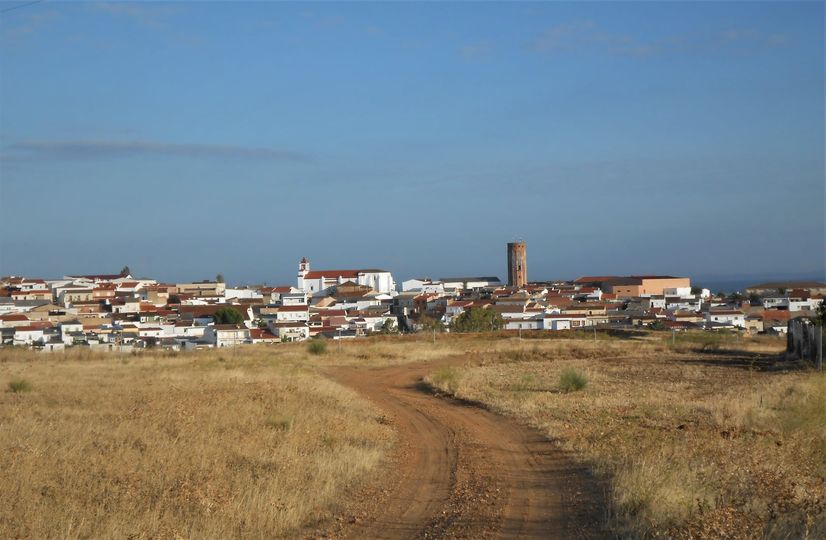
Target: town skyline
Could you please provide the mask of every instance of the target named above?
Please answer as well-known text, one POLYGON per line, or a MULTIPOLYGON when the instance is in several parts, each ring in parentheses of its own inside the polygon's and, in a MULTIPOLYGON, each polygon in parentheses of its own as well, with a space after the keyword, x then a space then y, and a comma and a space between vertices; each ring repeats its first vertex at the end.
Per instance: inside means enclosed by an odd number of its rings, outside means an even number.
MULTIPOLYGON (((301 257, 293 261, 293 272, 287 270, 288 263, 282 260, 278 265, 278 272, 260 273, 261 277, 256 277, 257 273, 251 273, 252 278, 244 278, 225 272, 219 268, 192 274, 176 275, 166 271, 144 272, 141 267, 130 264, 109 264, 104 268, 67 268, 50 273, 0 272, 0 276, 15 276, 57 279, 67 276, 76 276, 106 273, 116 275, 120 268, 128 267, 133 277, 144 279, 157 279, 163 282, 202 281, 214 281, 219 274, 230 284, 239 286, 256 285, 293 285, 296 279, 296 269, 301 257)), ((746 272, 728 275, 702 274, 690 274, 683 272, 651 272, 644 269, 624 272, 591 270, 579 272, 574 275, 549 275, 533 270, 533 264, 529 254, 528 281, 534 283, 572 280, 584 276, 623 276, 659 274, 691 277, 693 281, 716 292, 729 292, 742 291, 748 286, 759 282, 805 280, 824 280, 824 273, 813 271, 794 271, 771 273, 760 273, 746 272)), ((328 257, 309 258, 315 268, 336 268, 340 269, 379 268, 386 270, 399 277, 399 283, 404 280, 419 278, 440 279, 465 276, 495 276, 507 284, 508 268, 500 246, 500 260, 496 260, 501 268, 490 271, 441 272, 435 271, 412 273, 398 270, 387 265, 375 264, 337 264, 328 257)))

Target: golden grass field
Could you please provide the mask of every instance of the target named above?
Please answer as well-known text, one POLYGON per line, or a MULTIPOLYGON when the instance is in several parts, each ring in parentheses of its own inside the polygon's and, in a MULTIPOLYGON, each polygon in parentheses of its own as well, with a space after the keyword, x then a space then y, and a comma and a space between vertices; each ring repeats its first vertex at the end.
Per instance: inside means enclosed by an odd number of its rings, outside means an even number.
POLYGON ((450 358, 452 367, 434 369, 428 382, 443 391, 479 403, 540 429, 598 472, 610 487, 611 523, 622 536, 818 538, 826 534, 826 377, 796 367, 778 368, 775 361, 785 342, 781 339, 738 339, 704 335, 661 338, 659 333, 628 340, 599 335, 596 343, 587 334, 581 339, 518 339, 506 336, 445 336, 373 338, 328 346, 326 353, 311 356, 303 344, 263 346, 170 355, 148 352, 135 355, 47 354, 1 349, 0 359, 0 538, 158 537, 173 538, 283 537, 309 534, 339 512, 355 488, 381 480, 381 467, 393 446, 394 434, 379 409, 323 376, 328 365, 375 366, 450 358), (581 371, 589 379, 584 390, 566 393, 559 391, 559 376, 567 367, 581 371), (25 382, 16 393, 9 384, 25 382))
POLYGON ((369 479, 394 439, 390 428, 379 421, 381 415, 353 393, 290 361, 283 361, 268 348, 247 348, 228 351, 158 356, 49 355, 0 351, 0 486, 0 538, 182 538, 284 537, 329 518, 350 488, 369 479), (28 391, 15 393, 6 389, 7 382, 21 379, 31 383, 28 391))
POLYGON ((782 338, 729 338, 681 335, 673 346, 670 338, 634 341, 564 342, 526 340, 514 342, 510 350, 489 352, 481 349, 470 353, 466 367, 439 369, 428 378, 432 385, 459 398, 475 401, 535 426, 586 461, 609 481, 613 525, 621 536, 707 538, 826 538, 826 375, 800 369, 784 369, 773 364, 786 343, 782 338), (560 375, 571 367, 587 377, 587 387, 567 394, 559 389, 560 375))

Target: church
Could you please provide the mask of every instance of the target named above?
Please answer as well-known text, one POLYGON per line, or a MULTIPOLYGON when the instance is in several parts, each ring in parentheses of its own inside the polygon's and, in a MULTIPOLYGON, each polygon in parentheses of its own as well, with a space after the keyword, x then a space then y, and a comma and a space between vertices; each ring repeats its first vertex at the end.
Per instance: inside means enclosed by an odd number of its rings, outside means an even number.
POLYGON ((375 291, 379 293, 396 295, 396 284, 390 272, 378 269, 330 270, 317 270, 311 271, 309 262, 305 256, 300 260, 296 286, 311 296, 325 296, 332 293, 332 288, 341 284, 349 282, 370 287, 375 291))

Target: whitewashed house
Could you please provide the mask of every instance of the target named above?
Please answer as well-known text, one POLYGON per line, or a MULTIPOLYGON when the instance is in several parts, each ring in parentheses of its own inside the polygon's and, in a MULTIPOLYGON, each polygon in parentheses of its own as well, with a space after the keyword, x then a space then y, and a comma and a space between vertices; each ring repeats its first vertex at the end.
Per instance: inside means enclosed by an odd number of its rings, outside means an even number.
POLYGON ((62 343, 69 345, 74 344, 74 336, 81 334, 83 334, 84 330, 82 323, 78 321, 65 321, 60 324, 60 339, 62 343))
POLYGON ((416 278, 407 280, 402 283, 402 292, 412 292, 433 293, 440 294, 444 293, 444 285, 439 281, 433 281, 428 278, 416 278))
POLYGON ((574 328, 586 327, 587 323, 587 316, 582 314, 544 313, 542 320, 543 322, 542 329, 547 330, 568 330, 574 328))
POLYGON ((542 317, 533 315, 527 315, 523 314, 523 316, 504 319, 504 324, 503 328, 506 330, 539 330, 543 328, 543 321, 542 317))
POLYGON ((309 320, 309 307, 306 305, 293 305, 291 306, 281 306, 276 313, 276 322, 305 322, 309 320))
POLYGON ((248 341, 250 337, 250 330, 244 325, 225 324, 221 325, 213 325, 205 327, 204 332, 203 339, 212 344, 217 348, 240 345, 248 341))
POLYGON ((297 280, 297 287, 311 296, 322 296, 331 294, 333 287, 349 281, 360 285, 367 286, 380 293, 396 294, 396 285, 391 273, 387 271, 378 269, 332 270, 323 270, 311 271, 309 261, 304 257, 300 262, 297 280))
POLYGON ((139 328, 138 335, 141 338, 152 338, 159 339, 164 337, 164 332, 162 328, 158 327, 151 326, 149 327, 145 327, 139 328))
POLYGON ((498 277, 488 276, 478 277, 480 276, 473 276, 471 277, 462 277, 442 278, 438 281, 443 285, 444 289, 463 290, 470 290, 489 287, 500 287, 502 284, 498 277))
POLYGON ((263 294, 258 290, 247 288, 231 288, 227 287, 224 292, 224 297, 226 300, 237 299, 263 299, 263 294))
POLYGON ((21 345, 30 346, 37 343, 44 343, 44 328, 37 326, 23 326, 19 327, 16 327, 13 339, 13 345, 21 345))
POLYGON ((308 294, 303 291, 296 291, 294 292, 282 293, 280 296, 280 304, 283 306, 306 306, 308 303, 308 294))
POLYGON ((741 310, 711 310, 706 313, 706 323, 710 326, 731 326, 741 328, 746 328, 745 315, 741 310))
POLYGON ((282 340, 287 341, 302 341, 309 338, 309 328, 306 322, 274 322, 270 321, 267 326, 272 333, 282 340))

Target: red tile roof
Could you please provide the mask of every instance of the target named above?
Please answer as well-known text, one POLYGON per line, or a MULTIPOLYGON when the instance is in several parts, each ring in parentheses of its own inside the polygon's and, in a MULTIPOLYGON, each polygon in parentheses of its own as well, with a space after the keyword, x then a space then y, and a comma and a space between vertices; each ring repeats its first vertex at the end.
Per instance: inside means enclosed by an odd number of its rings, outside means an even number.
POLYGON ((278 312, 309 312, 309 307, 305 305, 298 305, 296 306, 282 306, 278 308, 278 312))
POLYGON ((344 278, 357 278, 359 275, 369 273, 377 273, 386 272, 385 270, 375 269, 357 269, 355 270, 318 270, 309 272, 303 277, 306 279, 335 278, 341 277, 344 278))
POLYGON ((0 315, 0 321, 25 321, 29 320, 27 316, 17 313, 8 313, 10 314, 0 315))

